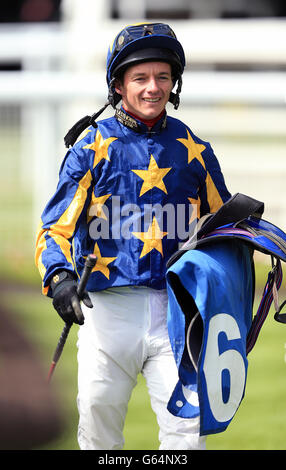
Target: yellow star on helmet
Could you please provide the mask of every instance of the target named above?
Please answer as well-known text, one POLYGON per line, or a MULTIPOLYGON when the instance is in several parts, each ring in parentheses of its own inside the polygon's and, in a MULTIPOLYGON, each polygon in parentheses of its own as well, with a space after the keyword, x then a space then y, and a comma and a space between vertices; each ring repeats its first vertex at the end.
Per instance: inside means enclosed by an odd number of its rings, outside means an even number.
POLYGON ((154 216, 152 222, 152 223, 149 227, 147 232, 133 232, 131 233, 144 243, 140 257, 141 258, 150 252, 154 249, 160 252, 163 257, 162 238, 166 236, 169 232, 162 232, 159 226, 158 222, 154 216))
POLYGON ((93 168, 95 168, 98 163, 103 159, 110 161, 110 159, 108 153, 108 149, 110 144, 118 138, 114 137, 110 137, 104 140, 101 134, 98 129, 97 131, 94 142, 91 143, 84 146, 83 149, 90 149, 94 151, 95 152, 93 168))
POLYGON ((204 169, 206 169, 205 164, 203 158, 201 154, 206 148, 204 145, 196 143, 191 136, 188 130, 189 129, 186 129, 187 135, 187 139, 185 138, 179 138, 175 140, 177 140, 185 146, 188 150, 188 163, 190 163, 195 158, 200 162, 204 169))
POLYGON ((117 257, 102 257, 97 242, 94 247, 94 254, 96 255, 97 259, 96 263, 92 271, 93 272, 99 271, 100 272, 101 272, 108 280, 110 275, 110 271, 107 266, 114 261, 117 257))
POLYGON ((149 165, 147 170, 132 170, 136 175, 143 179, 143 183, 140 192, 139 196, 141 196, 148 191, 154 187, 158 188, 167 194, 167 190, 163 181, 164 176, 173 168, 159 168, 153 155, 151 155, 149 165))

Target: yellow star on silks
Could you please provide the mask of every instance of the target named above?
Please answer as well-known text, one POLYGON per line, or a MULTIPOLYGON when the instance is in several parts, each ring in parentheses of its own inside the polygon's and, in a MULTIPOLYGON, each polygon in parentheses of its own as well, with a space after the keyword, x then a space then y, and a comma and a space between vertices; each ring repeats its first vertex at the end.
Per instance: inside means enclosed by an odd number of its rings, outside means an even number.
POLYGON ((90 149, 94 151, 95 152, 93 168, 103 159, 110 161, 110 159, 108 153, 108 148, 111 143, 118 139, 115 137, 110 137, 104 140, 102 136, 99 131, 98 132, 97 130, 96 135, 94 142, 83 147, 83 149, 90 149))
POLYGON ((151 154, 148 170, 131 170, 143 180, 143 182, 139 196, 139 197, 154 187, 158 188, 167 194, 167 190, 163 181, 164 176, 173 168, 159 168, 153 156, 151 154))
POLYGON ((166 236, 169 232, 162 232, 157 221, 155 217, 153 217, 152 223, 149 227, 147 232, 133 232, 131 233, 144 243, 142 251, 139 258, 141 258, 150 252, 154 249, 160 252, 163 257, 162 238, 166 236))
POLYGON ((193 220, 201 218, 200 217, 200 208, 201 202, 200 198, 196 199, 189 197, 188 198, 188 199, 193 207, 193 209, 189 222, 189 226, 193 221, 193 220), (194 205, 197 208, 195 209, 194 210, 194 205))
POLYGON ((205 165, 203 158, 201 154, 204 151, 206 147, 204 145, 196 143, 191 136, 188 130, 189 129, 186 129, 187 135, 187 139, 185 138, 179 138, 175 140, 177 140, 185 146, 188 150, 188 163, 189 163, 194 159, 196 158, 206 170, 205 165))
POLYGON ((99 197, 95 197, 93 192, 90 206, 88 212, 88 221, 94 216, 107 220, 107 216, 105 214, 103 210, 103 207, 106 201, 111 195, 111 194, 104 195, 99 197))
POLYGON ((96 242, 94 249, 94 254, 95 254, 97 258, 96 263, 93 269, 92 268, 92 272, 100 271, 108 280, 110 275, 110 271, 107 266, 114 261, 117 257, 102 257, 97 243, 96 242))

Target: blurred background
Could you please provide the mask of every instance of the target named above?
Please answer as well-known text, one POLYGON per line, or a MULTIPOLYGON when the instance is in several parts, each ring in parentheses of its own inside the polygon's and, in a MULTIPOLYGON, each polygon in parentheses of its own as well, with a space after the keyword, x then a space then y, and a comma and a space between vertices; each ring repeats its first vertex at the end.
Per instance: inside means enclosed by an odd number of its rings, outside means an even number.
MULTIPOLYGON (((45 204, 55 189, 59 166, 66 152, 63 137, 76 120, 98 110, 106 100, 105 64, 107 48, 121 28, 127 24, 143 21, 164 21, 170 24, 185 49, 187 64, 183 79, 180 108, 175 112, 170 104, 168 113, 185 121, 198 136, 210 142, 220 162, 230 193, 241 192, 265 202, 264 218, 286 230, 285 176, 286 168, 286 3, 278 0, 119 0, 14 0, 2 4, 0 14, 0 140, 1 144, 0 177, 1 216, 0 249, 1 304, 15 313, 15 319, 38 349, 40 358, 46 368, 61 331, 61 324, 57 322, 49 300, 41 297, 40 278, 34 266, 34 244, 36 227, 45 204)), ((75 400, 76 389, 75 331, 55 382, 64 400, 59 405, 69 417, 64 433, 50 448, 75 448, 76 421, 75 400), (67 389, 70 398, 66 400, 67 389)), ((285 385, 286 365, 285 361, 286 329, 270 326, 269 341, 261 339, 264 349, 257 356, 279 358, 281 370, 278 375, 285 385)), ((232 441, 224 441, 221 445, 230 448, 237 445, 247 446, 246 428, 232 441)), ((284 443, 265 442, 261 437, 255 440, 267 448, 283 448, 284 443)), ((149 445, 143 441, 129 444, 134 449, 149 445)), ((130 439, 132 435, 137 418, 130 417, 130 439)), ((285 389, 281 385, 283 409, 286 414, 285 389)), ((140 413, 141 404, 137 402, 135 417, 140 413)), ((103 117, 114 114, 111 109, 104 113, 103 117)), ((144 405, 145 395, 143 390, 141 399, 144 405)))

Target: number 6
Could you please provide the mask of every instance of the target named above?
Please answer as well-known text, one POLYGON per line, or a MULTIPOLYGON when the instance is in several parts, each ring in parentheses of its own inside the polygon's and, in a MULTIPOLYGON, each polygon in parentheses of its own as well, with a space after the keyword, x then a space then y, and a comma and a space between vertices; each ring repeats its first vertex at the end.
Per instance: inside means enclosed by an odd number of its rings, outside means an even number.
POLYGON ((218 337, 221 332, 225 333, 228 340, 240 339, 241 337, 238 325, 234 318, 228 314, 222 313, 214 316, 210 319, 209 326, 209 330, 206 348, 203 369, 205 376, 210 407, 214 418, 219 422, 225 422, 231 419, 235 413, 243 396, 244 390, 246 373, 244 361, 242 356, 237 350, 231 349, 219 354, 218 341, 218 337), (230 379, 230 390, 228 399, 226 403, 223 401, 222 378, 223 370, 228 370, 230 379))

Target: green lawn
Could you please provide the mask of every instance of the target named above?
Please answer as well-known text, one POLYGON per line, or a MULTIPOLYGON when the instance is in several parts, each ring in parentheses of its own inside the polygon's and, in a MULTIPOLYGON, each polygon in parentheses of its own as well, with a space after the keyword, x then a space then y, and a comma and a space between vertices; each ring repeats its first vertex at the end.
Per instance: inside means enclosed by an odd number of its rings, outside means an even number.
MULTIPOLYGON (((286 350, 286 325, 279 324, 273 320, 273 312, 271 312, 264 325, 254 350, 250 353, 246 395, 235 417, 227 430, 223 433, 207 437, 207 449, 241 450, 256 449, 272 450, 286 449, 285 437, 286 433, 286 364, 285 360, 286 350)), ((62 329, 63 324, 53 309, 50 300, 42 296, 40 292, 13 293, 13 299, 7 290, 3 297, 3 301, 14 313, 15 321, 22 326, 25 333, 37 347, 42 363, 44 373, 48 372, 53 353, 62 329)), ((65 421, 65 428, 63 434, 54 442, 50 442, 41 448, 68 450, 78 449, 76 437, 77 424, 76 393, 76 345, 77 327, 73 325, 62 356, 54 373, 52 384, 56 391, 65 421)), ((140 376, 130 402, 125 429, 125 449, 140 450, 150 450, 158 448, 158 428, 155 416, 151 409, 144 379, 140 376)))
MULTIPOLYGON (((10 310, 14 313, 13 317, 16 323, 20 325, 25 334, 35 345, 42 364, 43 373, 48 375, 49 368, 55 348, 63 327, 63 322, 57 315, 52 306, 51 301, 40 294, 31 292, 25 293, 13 294, 13 300, 8 292, 2 296, 2 303, 8 305, 10 310)), ((54 442, 50 442, 40 448, 52 450, 71 450, 78 449, 76 436, 78 415, 76 406, 77 380, 76 344, 78 327, 74 325, 71 330, 61 357, 54 372, 51 384, 58 396, 59 405, 62 409, 65 425, 64 433, 54 442)), ((158 429, 155 416, 150 406, 149 399, 143 377, 139 376, 137 385, 134 391, 129 407, 125 431, 126 449, 158 449, 158 429)))

